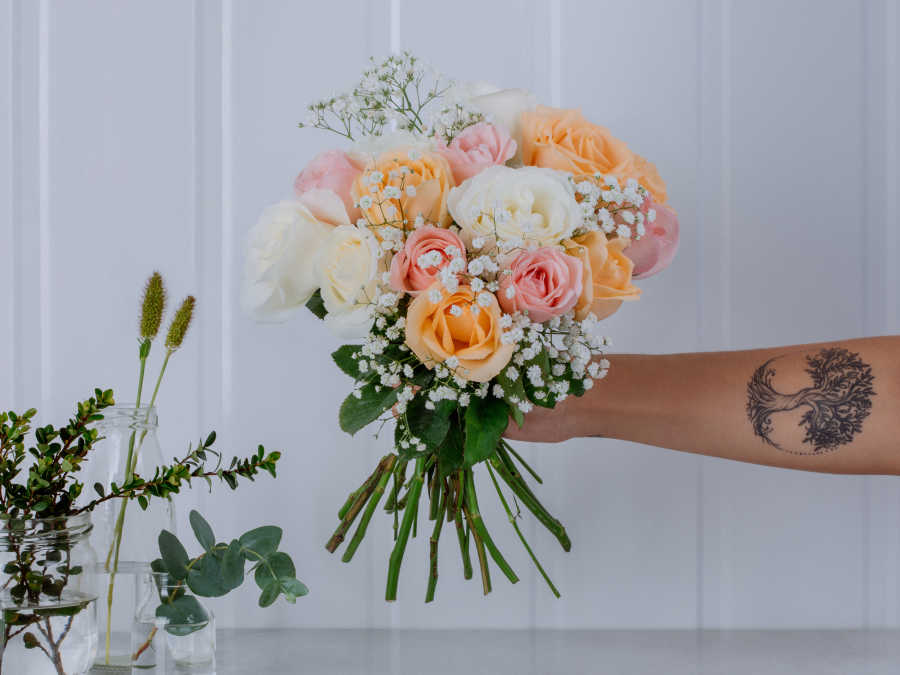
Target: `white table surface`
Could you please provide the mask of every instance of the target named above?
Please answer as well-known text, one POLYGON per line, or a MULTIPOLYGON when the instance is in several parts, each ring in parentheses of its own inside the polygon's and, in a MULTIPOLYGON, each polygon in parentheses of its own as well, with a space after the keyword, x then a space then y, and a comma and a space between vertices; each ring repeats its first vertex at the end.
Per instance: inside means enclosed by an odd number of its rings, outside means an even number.
POLYGON ((217 675, 341 674, 392 675, 550 675, 592 673, 666 675, 776 675, 876 675, 900 673, 900 631, 458 631, 292 630, 223 630, 218 635, 217 675))

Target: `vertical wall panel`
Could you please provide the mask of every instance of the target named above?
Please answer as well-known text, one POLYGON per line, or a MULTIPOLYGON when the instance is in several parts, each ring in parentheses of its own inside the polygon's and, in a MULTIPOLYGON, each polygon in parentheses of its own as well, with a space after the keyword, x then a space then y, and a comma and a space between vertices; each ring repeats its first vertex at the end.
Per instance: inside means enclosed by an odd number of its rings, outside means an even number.
MULTIPOLYGON (((730 148, 731 285, 733 338, 736 346, 761 346, 853 336, 861 331, 864 253, 861 236, 843 236, 844 231, 860 232, 860 209, 835 209, 835 194, 842 204, 862 204, 863 129, 862 106, 862 15, 859 2, 733 3, 730 27, 728 129, 730 148)), ((716 546, 705 555, 705 581, 717 625, 724 627, 857 626, 863 621, 865 601, 865 496, 863 479, 773 470, 725 462, 711 462, 704 476, 704 514, 712 514, 708 541, 716 546)))
MULTIPOLYGON (((616 352, 684 351, 696 348, 697 226, 697 11, 696 3, 638 2, 561 2, 561 107, 580 108, 588 119, 605 126, 637 152, 654 160, 668 185, 670 201, 680 213, 683 239, 677 263, 658 277, 639 284, 645 292, 639 302, 627 304, 604 325, 616 352), (636 48, 635 39, 654 48, 636 48)), ((552 488, 560 518, 567 524, 574 545, 569 555, 557 550, 547 536, 538 540, 567 597, 557 604, 548 593, 538 594, 537 625, 561 628, 628 626, 692 627, 696 618, 697 469, 694 457, 612 440, 586 439, 540 450, 547 456, 545 485, 552 488)))
MULTIPOLYGON (((698 235, 698 347, 705 351, 728 349, 731 343, 731 260, 732 252, 730 98, 731 84, 731 0, 702 0, 699 9, 699 69, 700 77, 698 109, 699 144, 698 235)), ((705 508, 707 491, 715 491, 716 470, 721 460, 698 456, 698 582, 697 627, 704 628, 718 626, 723 607, 729 607, 731 583, 729 570, 722 567, 723 528, 727 528, 729 522, 718 510, 705 508)))
MULTIPOLYGON (((14 257, 13 264, 14 284, 17 294, 14 303, 13 343, 16 350, 13 378, 16 388, 13 401, 17 407, 46 407, 50 396, 45 386, 46 370, 42 364, 46 314, 42 310, 42 238, 43 193, 41 187, 42 154, 41 149, 46 127, 42 124, 40 92, 46 74, 41 67, 42 51, 46 56, 46 4, 14 0, 12 10, 12 24, 15 31, 12 47, 13 127, 12 150, 13 166, 12 197, 12 215, 14 231, 14 257)), ((45 409, 39 419, 47 420, 45 409)))
POLYGON ((15 309, 15 241, 14 234, 15 220, 14 185, 15 167, 13 154, 14 138, 14 108, 16 99, 14 89, 14 67, 16 30, 12 0, 1 0, 0 5, 0 171, 0 409, 6 410, 14 404, 15 383, 14 378, 15 349, 14 344, 15 309))
MULTIPOLYGON (((222 292, 225 324, 226 393, 227 445, 240 452, 261 443, 284 451, 276 488, 265 478, 233 495, 212 498, 223 520, 236 530, 257 526, 262 518, 285 527, 284 546, 299 563, 298 575, 314 589, 297 607, 281 604, 263 611, 256 606, 254 589, 246 589, 228 603, 240 602, 241 625, 387 626, 388 612, 382 598, 386 559, 384 551, 372 552, 373 542, 389 539, 390 524, 386 518, 378 518, 351 565, 344 565, 323 547, 335 527, 341 500, 370 473, 378 454, 388 451, 388 439, 372 442, 368 431, 352 438, 337 427, 338 408, 352 386, 335 368, 328 355, 340 344, 315 317, 305 311, 284 325, 261 325, 242 314, 237 304, 245 236, 265 205, 290 197, 293 177, 318 150, 344 146, 341 138, 310 129, 297 129, 308 102, 353 85, 369 55, 387 56, 389 16, 387 3, 360 1, 317 6, 313 13, 305 3, 228 2, 225 6, 223 93, 223 213, 225 233, 232 238, 224 247, 222 292)), ((399 589, 402 604, 420 602, 419 589, 405 584, 399 589)))
MULTIPOLYGON (((891 26, 888 6, 895 3, 890 0, 862 3, 863 16, 864 98, 864 169, 863 174, 864 214, 863 231, 866 250, 863 260, 865 279, 864 316, 863 333, 869 335, 883 334, 889 331, 889 268, 896 265, 895 261, 884 254, 888 247, 890 231, 896 225, 889 222, 889 201, 894 190, 886 189, 882 182, 888 171, 889 128, 897 124, 896 113, 891 111, 889 53, 894 47, 896 26, 891 26)), ((900 547, 900 532, 897 527, 897 517, 900 512, 900 491, 894 477, 872 477, 866 479, 867 495, 867 524, 866 539, 867 569, 866 626, 898 626, 898 570, 900 547)))
MULTIPOLYGON (((154 268, 162 272, 168 284, 170 313, 194 286, 192 246, 192 126, 190 99, 192 39, 190 5, 174 0, 149 4, 96 0, 74 4, 50 2, 47 6, 49 100, 46 158, 47 297, 41 299, 50 316, 46 341, 53 414, 65 415, 76 398, 86 396, 94 386, 114 387, 119 401, 134 401, 137 372, 137 317, 142 283, 154 268)), ((182 453, 195 433, 197 336, 193 333, 171 363, 159 396, 161 439, 166 456, 182 453)), ((148 377, 154 378, 161 364, 163 349, 159 340, 148 364, 148 377)), ((188 509, 185 499, 178 506, 188 509)))

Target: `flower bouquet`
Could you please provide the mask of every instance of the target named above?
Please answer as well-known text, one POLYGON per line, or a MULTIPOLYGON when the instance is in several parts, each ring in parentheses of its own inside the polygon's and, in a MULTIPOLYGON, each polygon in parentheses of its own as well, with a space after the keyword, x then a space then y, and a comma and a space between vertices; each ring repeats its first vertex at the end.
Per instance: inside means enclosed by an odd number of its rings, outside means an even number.
POLYGON ((393 448, 339 510, 339 525, 325 547, 334 553, 358 521, 342 559, 352 559, 382 498, 393 519, 394 546, 387 574, 386 600, 396 600, 400 568, 411 532, 415 536, 422 495, 432 527, 426 603, 434 598, 439 540, 445 521, 456 529, 466 579, 472 576, 470 546, 474 544, 485 594, 491 590, 489 558, 513 584, 519 579, 493 541, 479 509, 476 468, 482 465, 522 543, 555 595, 559 595, 524 538, 504 490, 525 507, 569 550, 567 531, 539 500, 524 476, 542 481, 502 436, 510 421, 520 425, 534 406, 552 408, 568 396, 580 396, 608 373, 609 361, 602 357, 610 341, 599 334, 600 321, 642 293, 632 280, 654 274, 669 264, 677 247, 678 222, 656 168, 604 128, 586 121, 578 111, 541 107, 527 91, 451 83, 406 52, 369 67, 353 90, 309 105, 309 119, 300 125, 334 132, 346 138, 351 147, 318 155, 295 179, 295 198, 267 208, 251 232, 241 300, 246 310, 260 320, 284 320, 305 305, 348 343, 333 353, 333 360, 356 384, 338 413, 341 429, 353 434, 372 423, 395 423, 393 448))

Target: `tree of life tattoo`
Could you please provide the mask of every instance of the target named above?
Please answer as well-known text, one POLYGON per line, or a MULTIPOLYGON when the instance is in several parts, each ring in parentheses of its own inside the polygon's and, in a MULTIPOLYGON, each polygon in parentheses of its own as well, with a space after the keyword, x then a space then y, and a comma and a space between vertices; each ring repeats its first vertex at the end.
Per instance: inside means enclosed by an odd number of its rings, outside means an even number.
POLYGON ((771 359, 763 364, 755 371, 748 384, 747 413, 755 434, 767 443, 781 450, 801 454, 818 454, 834 450, 852 441, 855 435, 861 432, 863 422, 871 412, 874 380, 871 367, 856 354, 842 348, 825 348, 813 356, 807 355, 805 372, 810 375, 813 385, 792 393, 781 393, 771 385, 776 372, 771 364, 777 359, 771 359), (770 437, 773 431, 773 414, 802 408, 806 408, 799 424, 806 429, 803 443, 812 448, 801 450, 786 449, 770 437))

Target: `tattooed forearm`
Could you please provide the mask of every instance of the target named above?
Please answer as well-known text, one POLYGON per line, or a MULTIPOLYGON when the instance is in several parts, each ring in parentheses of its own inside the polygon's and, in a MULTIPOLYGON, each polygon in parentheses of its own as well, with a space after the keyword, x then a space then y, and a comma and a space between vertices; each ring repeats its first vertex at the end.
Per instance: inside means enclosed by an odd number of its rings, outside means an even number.
POLYGON ((806 373, 812 378, 812 385, 791 393, 778 392, 771 383, 776 372, 772 364, 776 359, 767 360, 755 371, 748 384, 747 414, 755 434, 767 443, 781 450, 798 454, 818 454, 834 450, 851 442, 862 429, 863 422, 870 413, 874 394, 872 368, 861 359, 858 354, 842 348, 825 348, 813 356, 806 356, 806 373), (806 431, 800 447, 785 447, 773 438, 775 430, 773 418, 774 413, 788 412, 799 409, 804 410, 799 425, 806 431))

